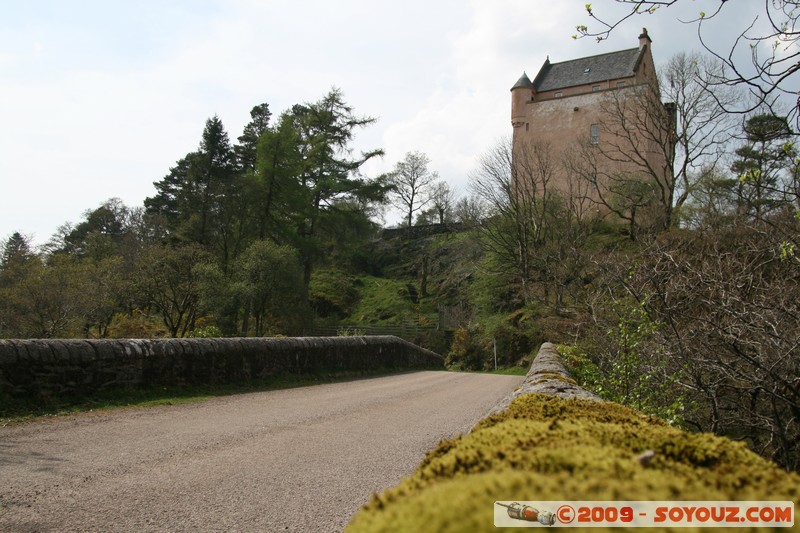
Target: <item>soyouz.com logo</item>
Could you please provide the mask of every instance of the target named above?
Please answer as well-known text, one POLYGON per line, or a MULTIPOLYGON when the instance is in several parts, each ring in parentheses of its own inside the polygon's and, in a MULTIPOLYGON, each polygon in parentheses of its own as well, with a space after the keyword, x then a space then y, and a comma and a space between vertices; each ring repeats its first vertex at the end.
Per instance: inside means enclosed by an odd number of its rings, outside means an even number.
POLYGON ((788 527, 794 527, 794 504, 790 501, 644 501, 619 502, 599 501, 496 501, 494 507, 494 526, 499 527, 788 527))

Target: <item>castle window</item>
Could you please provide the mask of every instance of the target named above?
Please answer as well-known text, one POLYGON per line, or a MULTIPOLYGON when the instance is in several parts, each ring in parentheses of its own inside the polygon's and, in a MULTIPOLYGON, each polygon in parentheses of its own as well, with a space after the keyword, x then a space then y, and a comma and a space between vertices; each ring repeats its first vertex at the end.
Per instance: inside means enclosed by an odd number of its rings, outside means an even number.
POLYGON ((592 124, 590 128, 590 140, 591 144, 598 144, 599 140, 599 124, 592 124))
POLYGON ((561 92, 556 92, 554 95, 555 98, 559 98, 563 97, 563 93, 561 92))
POLYGON ((592 92, 599 92, 601 88, 599 85, 594 85, 596 86, 592 86, 592 92))
POLYGON ((529 131, 529 123, 526 123, 525 126, 526 132, 529 131))

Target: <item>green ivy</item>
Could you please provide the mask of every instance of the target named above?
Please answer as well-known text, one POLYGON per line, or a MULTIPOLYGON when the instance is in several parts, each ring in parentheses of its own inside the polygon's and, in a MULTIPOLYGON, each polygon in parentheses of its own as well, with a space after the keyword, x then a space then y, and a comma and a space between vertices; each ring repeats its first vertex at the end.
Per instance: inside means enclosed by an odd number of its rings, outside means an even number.
POLYGON ((662 349, 654 346, 653 337, 663 325, 651 318, 646 308, 646 301, 642 301, 632 306, 621 304, 618 308, 620 318, 616 326, 606 331, 613 350, 594 391, 604 399, 622 404, 651 415, 658 416, 672 425, 682 425, 685 406, 683 394, 676 394, 676 386, 680 377, 680 373, 670 373, 666 367, 666 359, 662 349))

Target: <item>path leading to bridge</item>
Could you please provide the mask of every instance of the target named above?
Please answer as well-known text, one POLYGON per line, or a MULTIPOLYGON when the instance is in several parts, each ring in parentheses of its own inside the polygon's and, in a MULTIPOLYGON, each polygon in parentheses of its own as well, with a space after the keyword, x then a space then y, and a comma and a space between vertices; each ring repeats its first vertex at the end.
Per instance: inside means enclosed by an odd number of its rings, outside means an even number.
POLYGON ((410 474, 439 440, 467 432, 493 406, 522 382, 522 377, 428 371, 285 390, 236 395, 195 404, 91 413, 43 420, 0 428, 0 531, 229 531, 340 531, 372 493, 396 484, 404 476, 410 474))

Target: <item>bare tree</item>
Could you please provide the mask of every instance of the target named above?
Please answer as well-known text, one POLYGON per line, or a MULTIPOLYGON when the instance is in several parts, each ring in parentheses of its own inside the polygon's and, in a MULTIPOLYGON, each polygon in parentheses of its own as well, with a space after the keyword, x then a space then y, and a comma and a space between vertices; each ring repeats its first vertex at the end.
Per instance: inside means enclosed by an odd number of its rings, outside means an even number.
POLYGON ((455 221, 470 227, 477 226, 485 218, 486 207, 481 198, 475 195, 470 195, 461 197, 454 205, 453 214, 455 221))
POLYGON ((474 195, 481 198, 487 206, 489 219, 483 226, 485 237, 484 241, 488 249, 502 259, 501 263, 516 280, 520 293, 526 302, 530 296, 530 285, 533 279, 532 259, 535 247, 542 241, 545 229, 546 206, 549 199, 548 186, 554 170, 549 148, 538 145, 519 145, 515 147, 510 139, 499 142, 481 157, 478 168, 470 177, 470 187, 474 195))
POLYGON ((565 164, 571 178, 578 184, 577 188, 585 192, 587 199, 598 206, 600 212, 611 213, 626 224, 630 239, 635 241, 641 229, 651 223, 653 218, 652 208, 657 202, 657 188, 652 179, 647 173, 639 173, 622 169, 616 164, 610 163, 628 162, 628 154, 619 151, 611 142, 605 150, 598 145, 584 142, 577 142, 565 160, 565 164))
POLYGON ((740 90, 730 87, 710 87, 702 80, 723 75, 723 67, 716 59, 696 53, 678 53, 672 57, 660 72, 659 81, 662 99, 669 103, 665 109, 668 115, 664 118, 671 122, 670 129, 675 138, 671 144, 659 145, 664 154, 668 167, 673 170, 672 183, 672 194, 674 209, 680 210, 694 186, 693 178, 703 173, 714 169, 725 153, 734 131, 738 124, 738 120, 725 111, 743 96, 740 90))
MULTIPOLYGON (((685 23, 696 25, 699 42, 706 50, 724 64, 726 69, 707 73, 704 80, 707 87, 713 91, 722 87, 743 87, 754 97, 750 101, 743 99, 727 102, 720 102, 726 112, 741 113, 751 113, 764 104, 777 115, 774 107, 782 96, 792 98, 792 108, 789 117, 800 124, 800 93, 797 89, 800 66, 800 28, 797 21, 800 16, 800 2, 796 0, 764 0, 762 14, 751 21, 746 21, 737 29, 724 28, 725 32, 731 35, 733 41, 724 49, 713 49, 703 37, 709 34, 720 35, 720 30, 712 31, 714 20, 724 9, 737 9, 730 6, 731 2, 721 0, 713 12, 700 12, 698 17, 685 23), (740 58, 748 55, 749 61, 740 58)), ((623 16, 608 20, 601 19, 590 3, 585 6, 588 15, 600 25, 598 29, 579 24, 573 38, 592 37, 602 42, 623 22, 635 16, 650 15, 677 4, 679 0, 616 0, 630 8, 623 16)))
POLYGON ((447 183, 443 181, 439 181, 433 185, 431 192, 431 200, 432 206, 438 217, 438 223, 443 224, 449 222, 452 217, 455 200, 454 193, 447 183))
POLYGON ((498 144, 481 157, 479 169, 472 174, 470 183, 471 191, 487 205, 487 218, 481 226, 483 234, 482 241, 487 250, 499 259, 499 271, 511 277, 521 300, 526 303, 537 297, 561 311, 566 305, 566 295, 581 281, 587 262, 585 244, 589 229, 583 210, 580 197, 586 195, 576 194, 574 198, 562 198, 563 191, 556 191, 551 182, 562 171, 561 163, 548 143, 514 144, 509 140, 498 144))
POLYGON ((627 264, 617 275, 618 281, 637 302, 645 302, 650 315, 661 324, 654 341, 660 351, 664 349, 679 379, 681 390, 697 408, 687 413, 686 421, 696 429, 735 436, 746 441, 758 452, 793 470, 800 468, 800 297, 798 281, 800 263, 782 261, 777 250, 781 234, 768 224, 749 228, 735 227, 714 231, 667 234, 644 246, 637 267, 632 274, 627 264))
POLYGON ((393 187, 392 198, 395 205, 406 212, 405 218, 408 226, 412 226, 413 215, 429 203, 431 199, 430 195, 431 189, 439 177, 437 172, 428 170, 430 159, 422 152, 408 152, 405 156, 404 160, 397 163, 394 171, 387 176, 390 183, 393 187))
POLYGON ((700 170, 715 166, 722 157, 737 125, 736 117, 724 112, 724 105, 736 99, 738 91, 723 87, 711 91, 701 80, 722 67, 714 60, 706 56, 680 53, 671 58, 657 79, 650 83, 608 92, 602 104, 601 133, 597 144, 582 146, 583 162, 573 163, 573 168, 585 167, 582 173, 592 182, 596 198, 607 208, 628 222, 634 237, 636 227, 642 225, 635 219, 646 211, 654 226, 669 227, 677 225, 678 219, 675 215, 687 200, 700 170))

